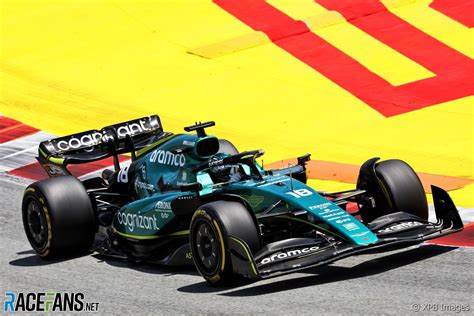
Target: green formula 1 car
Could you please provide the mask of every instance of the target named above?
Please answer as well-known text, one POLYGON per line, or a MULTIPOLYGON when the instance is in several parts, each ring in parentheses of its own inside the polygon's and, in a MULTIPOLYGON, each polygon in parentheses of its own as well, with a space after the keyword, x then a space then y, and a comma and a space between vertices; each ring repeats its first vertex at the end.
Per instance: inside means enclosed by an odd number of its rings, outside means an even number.
POLYGON ((51 178, 28 185, 23 198, 22 210, 25 231, 30 243, 40 257, 56 258, 93 250, 106 255, 167 265, 194 264, 201 275, 211 284, 219 284, 242 278, 257 280, 322 265, 355 254, 407 246, 462 230, 463 225, 458 212, 447 192, 432 185, 437 222, 428 222, 428 205, 420 180, 410 166, 400 160, 378 161, 377 157, 362 164, 356 188, 350 191, 330 193, 315 190, 306 184, 306 165, 310 155, 298 157, 297 164, 275 170, 265 170, 255 160, 265 153, 261 150, 239 152, 231 142, 206 134, 206 128, 213 126, 213 121, 185 127, 186 134, 164 133, 159 117, 154 115, 139 119, 42 142, 39 146, 39 161, 51 178), (102 175, 81 181, 70 174, 67 166, 95 161, 114 156, 115 170, 104 170, 102 175), (117 155, 131 153, 131 163, 121 169, 117 155), (357 213, 348 213, 345 208, 350 202, 358 205, 357 213))

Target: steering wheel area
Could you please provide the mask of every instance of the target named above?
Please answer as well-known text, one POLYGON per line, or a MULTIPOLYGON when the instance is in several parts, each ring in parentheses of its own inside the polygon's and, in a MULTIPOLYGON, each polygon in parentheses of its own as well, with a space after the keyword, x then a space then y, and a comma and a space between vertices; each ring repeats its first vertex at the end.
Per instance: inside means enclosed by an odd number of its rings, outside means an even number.
POLYGON ((240 181, 244 179, 254 178, 255 179, 261 180, 262 176, 260 171, 255 164, 255 159, 263 155, 265 151, 261 150, 252 150, 220 158, 216 157, 198 165, 193 168, 194 172, 198 173, 204 170, 208 173, 214 183, 221 185, 226 183, 240 181), (244 167, 251 170, 246 175, 243 165, 244 167))

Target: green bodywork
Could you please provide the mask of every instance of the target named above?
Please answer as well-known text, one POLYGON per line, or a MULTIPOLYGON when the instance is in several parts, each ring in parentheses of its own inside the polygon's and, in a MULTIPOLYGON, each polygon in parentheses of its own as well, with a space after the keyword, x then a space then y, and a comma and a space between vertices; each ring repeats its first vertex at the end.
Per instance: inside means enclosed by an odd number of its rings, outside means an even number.
POLYGON ((235 194, 246 200, 258 219, 265 211, 265 216, 274 214, 286 221, 295 220, 314 226, 321 231, 336 235, 350 243, 364 245, 376 242, 378 238, 359 221, 344 210, 319 194, 313 189, 305 184, 284 174, 279 174, 277 170, 273 172, 266 172, 255 162, 261 177, 216 186, 206 171, 194 172, 193 167, 209 160, 210 156, 200 157, 196 151, 197 143, 212 136, 201 138, 192 134, 181 134, 172 136, 139 152, 133 171, 129 176, 129 183, 137 200, 126 205, 116 213, 112 226, 119 235, 138 240, 149 239, 156 239, 172 235, 188 234, 188 228, 181 223, 173 211, 171 202, 180 196, 198 193, 182 192, 178 189, 184 184, 199 182, 204 187, 198 194, 203 197, 209 194, 224 193, 235 194), (291 211, 306 211, 308 215, 306 220, 286 215, 291 211), (269 206, 278 205, 268 212, 269 206))

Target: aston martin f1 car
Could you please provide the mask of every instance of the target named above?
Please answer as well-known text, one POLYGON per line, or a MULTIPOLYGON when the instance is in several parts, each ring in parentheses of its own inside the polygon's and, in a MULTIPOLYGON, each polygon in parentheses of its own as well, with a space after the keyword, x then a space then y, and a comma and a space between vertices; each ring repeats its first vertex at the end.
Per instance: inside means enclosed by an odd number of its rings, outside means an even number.
POLYGON ((299 157, 294 164, 281 169, 266 170, 256 160, 264 154, 263 150, 239 151, 227 140, 207 135, 206 131, 214 122, 198 123, 184 128, 184 135, 164 132, 158 115, 155 115, 42 142, 39 146, 38 160, 50 177, 29 185, 24 192, 22 211, 25 232, 32 247, 39 256, 46 258, 58 258, 92 251, 133 261, 144 261, 167 265, 194 264, 204 279, 213 284, 227 283, 237 279, 262 279, 323 265, 345 257, 365 252, 404 247, 463 230, 463 224, 455 205, 445 190, 431 186, 437 222, 428 222, 428 206, 423 187, 417 175, 409 165, 400 160, 381 161, 377 158, 370 159, 361 166, 356 188, 348 191, 330 193, 316 190, 306 184, 307 178, 306 165, 310 158, 309 154, 299 157), (114 158, 114 170, 105 169, 100 176, 79 180, 68 171, 68 166, 92 162, 110 157, 114 158), (130 155, 131 164, 121 166, 118 157, 123 154, 130 155), (345 210, 349 204, 359 206, 354 214, 345 210))

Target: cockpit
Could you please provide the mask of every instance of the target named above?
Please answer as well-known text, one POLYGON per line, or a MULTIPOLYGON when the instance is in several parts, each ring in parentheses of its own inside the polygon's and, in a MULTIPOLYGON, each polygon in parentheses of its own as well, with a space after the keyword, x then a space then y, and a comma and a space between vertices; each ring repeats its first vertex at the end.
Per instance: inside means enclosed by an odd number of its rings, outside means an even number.
POLYGON ((205 166, 199 166, 196 175, 196 179, 204 188, 204 193, 213 187, 243 181, 254 179, 261 179, 264 170, 255 162, 255 152, 251 152, 251 155, 244 155, 240 154, 236 155, 226 155, 220 154, 216 155, 207 162, 205 166), (242 156, 235 159, 235 156, 242 156))

